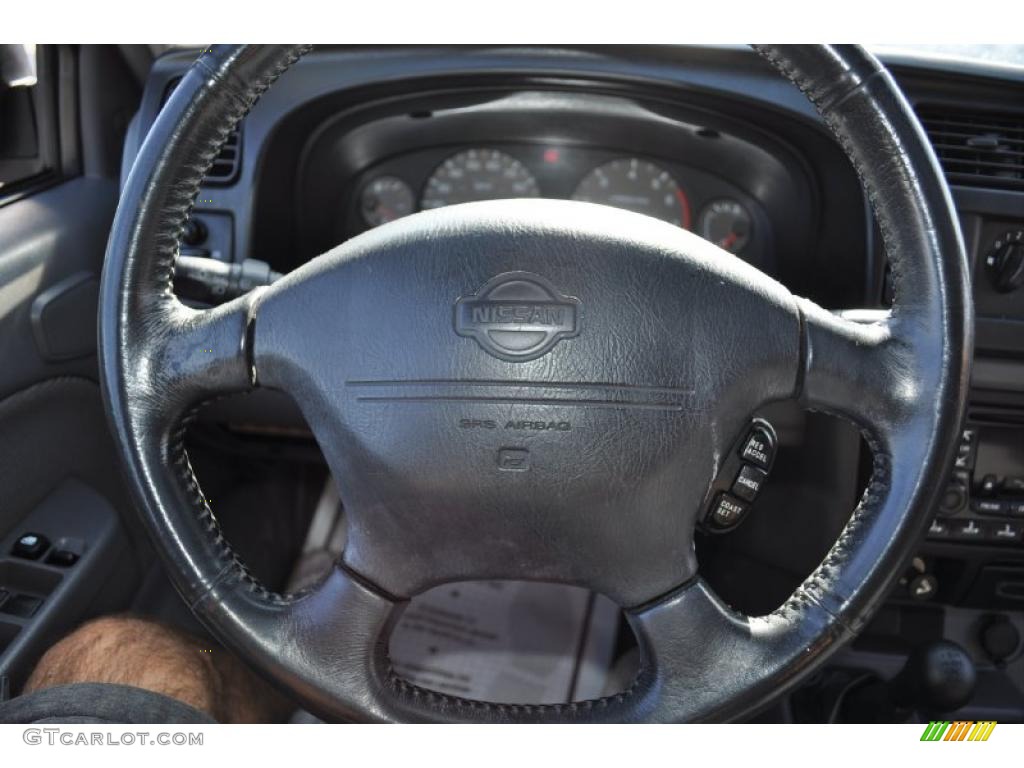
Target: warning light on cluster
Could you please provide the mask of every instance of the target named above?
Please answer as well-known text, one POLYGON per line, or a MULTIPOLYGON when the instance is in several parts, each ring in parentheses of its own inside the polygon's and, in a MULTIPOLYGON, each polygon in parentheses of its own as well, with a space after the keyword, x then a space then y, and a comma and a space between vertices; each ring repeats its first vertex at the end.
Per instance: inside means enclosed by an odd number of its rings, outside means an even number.
POLYGON ((543 159, 546 164, 557 164, 560 160, 560 151, 555 148, 547 148, 543 154, 543 159))

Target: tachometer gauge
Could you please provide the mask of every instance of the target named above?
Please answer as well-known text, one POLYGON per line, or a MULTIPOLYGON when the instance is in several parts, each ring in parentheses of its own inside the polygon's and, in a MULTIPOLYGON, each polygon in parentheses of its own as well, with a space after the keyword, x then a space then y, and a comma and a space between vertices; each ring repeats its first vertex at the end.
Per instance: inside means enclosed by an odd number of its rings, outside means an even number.
POLYGON ((373 227, 401 218, 412 213, 415 205, 415 199, 413 191, 407 183, 395 176, 381 176, 371 181, 363 188, 360 198, 360 208, 365 223, 373 227))
POLYGON ((699 233, 703 238, 732 253, 739 253, 749 241, 752 231, 752 222, 751 215, 741 203, 729 198, 721 198, 708 203, 701 212, 699 222, 699 233))
POLYGON ((677 183, 668 172, 653 163, 636 158, 624 158, 611 161, 594 169, 583 178, 573 194, 573 199, 621 208, 648 215, 688 229, 691 225, 691 214, 688 200, 677 183))
POLYGON ((490 149, 470 149, 458 153, 448 158, 438 167, 427 181, 421 201, 421 208, 426 209, 438 208, 459 203, 484 200, 539 197, 539 189, 535 178, 521 162, 506 153, 490 149))

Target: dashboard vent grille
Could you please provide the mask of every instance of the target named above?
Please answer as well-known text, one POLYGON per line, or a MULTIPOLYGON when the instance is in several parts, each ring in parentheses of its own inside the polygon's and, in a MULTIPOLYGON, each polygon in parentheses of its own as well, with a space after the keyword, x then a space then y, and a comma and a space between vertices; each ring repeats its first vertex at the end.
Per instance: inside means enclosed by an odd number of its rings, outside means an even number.
POLYGON ((919 110, 919 116, 948 179, 951 184, 1015 190, 1024 190, 1024 115, 986 113, 930 108, 919 110))
MULTIPOLYGON (((207 185, 222 186, 231 185, 236 179, 241 165, 241 132, 242 124, 240 124, 230 132, 223 146, 207 172, 203 183, 207 185)), ((166 103, 174 89, 180 81, 179 77, 169 83, 161 100, 161 107, 166 103)))
POLYGON ((241 142, 240 127, 236 127, 229 134, 223 146, 206 175, 206 183, 214 183, 227 184, 233 182, 237 176, 240 164, 241 148, 241 142))

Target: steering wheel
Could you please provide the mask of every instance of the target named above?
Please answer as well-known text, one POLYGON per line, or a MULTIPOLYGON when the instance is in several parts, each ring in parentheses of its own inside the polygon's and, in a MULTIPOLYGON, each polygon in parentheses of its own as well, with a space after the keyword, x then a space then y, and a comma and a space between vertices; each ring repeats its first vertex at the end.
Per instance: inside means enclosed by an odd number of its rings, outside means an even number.
POLYGON ((145 140, 122 195, 106 255, 100 306, 101 376, 107 411, 139 510, 176 587, 193 611, 224 644, 324 718, 381 721, 702 721, 741 718, 792 686, 862 628, 920 539, 951 461, 965 404, 973 336, 966 256, 947 187, 920 126, 891 75, 858 46, 759 47, 758 51, 811 99, 854 165, 877 217, 893 274, 893 309, 866 322, 823 310, 742 261, 685 230, 641 215, 578 202, 527 200, 474 203, 420 213, 365 233, 302 266, 271 286, 212 309, 188 309, 171 292, 178 239, 203 177, 228 133, 269 86, 305 52, 302 47, 224 46, 205 51, 180 83, 145 140), (474 579, 548 580, 586 586, 622 605, 640 646, 642 667, 628 690, 609 698, 555 706, 475 702, 431 692, 399 679, 388 664, 387 637, 408 598, 438 583, 474 579), (718 472, 762 405, 785 397, 853 421, 873 450, 873 473, 859 505, 824 561, 780 608, 761 618, 740 615, 721 601, 698 573, 692 535, 718 472), (275 594, 256 581, 228 545, 191 469, 182 441, 186 424, 197 403, 254 387, 282 389, 298 403, 339 485, 348 521, 348 542, 340 561, 318 586, 302 594, 275 594))

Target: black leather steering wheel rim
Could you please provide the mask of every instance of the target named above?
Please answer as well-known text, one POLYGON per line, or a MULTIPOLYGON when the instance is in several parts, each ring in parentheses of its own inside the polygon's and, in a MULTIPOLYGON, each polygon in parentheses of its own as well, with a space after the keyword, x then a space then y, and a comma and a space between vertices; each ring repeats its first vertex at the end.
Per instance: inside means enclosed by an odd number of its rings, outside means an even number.
MULTIPOLYGON (((256 292, 212 310, 192 311, 173 298, 171 284, 178 239, 203 177, 228 133, 259 97, 306 50, 299 46, 219 46, 204 52, 177 88, 150 131, 125 187, 113 226, 104 269, 100 309, 101 381, 110 421, 140 512, 177 589, 199 618, 229 647, 324 717, 367 720, 513 722, 724 720, 742 717, 789 687, 857 632, 881 601, 926 527, 954 451, 966 399, 973 335, 967 262, 950 196, 927 140, 893 79, 879 62, 858 46, 757 46, 760 54, 797 85, 816 106, 854 164, 875 211, 894 275, 893 311, 872 323, 857 323, 793 297, 768 279, 756 286, 746 271, 735 276, 736 290, 768 292, 782 331, 793 327, 792 374, 771 396, 790 394, 806 405, 850 419, 862 429, 875 455, 872 479, 851 519, 824 561, 784 605, 764 618, 733 613, 695 574, 641 604, 635 583, 622 588, 629 619, 641 646, 642 670, 629 690, 612 698, 561 706, 513 706, 467 701, 415 688, 393 675, 385 642, 405 596, 368 577, 356 553, 308 595, 276 595, 255 581, 224 540, 188 462, 182 440, 189 413, 201 401, 270 380, 291 381, 272 326, 286 324, 282 296, 319 277, 308 270, 277 291, 256 292), (269 334, 257 350, 257 318, 269 334)), ((494 207, 424 219, 454 237, 465 222, 484 233, 494 207)), ((513 207, 512 224, 539 237, 552 231, 547 222, 530 229, 533 214, 555 209, 513 207)), ((348 268, 350 254, 325 259, 319 271, 348 268)), ((648 242, 660 247, 664 232, 651 230, 648 242)), ((420 233, 415 222, 402 235, 408 239, 420 233)))

